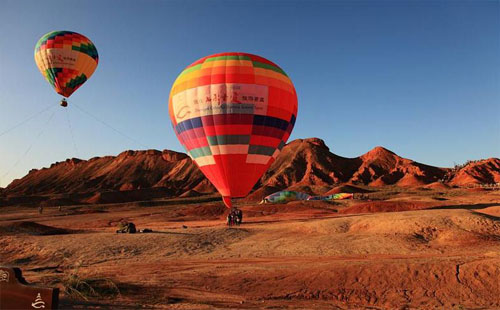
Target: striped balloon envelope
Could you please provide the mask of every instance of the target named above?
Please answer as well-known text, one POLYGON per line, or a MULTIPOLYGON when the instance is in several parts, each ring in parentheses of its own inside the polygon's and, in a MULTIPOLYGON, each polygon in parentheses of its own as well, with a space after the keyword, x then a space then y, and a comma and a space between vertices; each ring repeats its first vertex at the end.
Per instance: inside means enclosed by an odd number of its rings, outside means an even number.
POLYGON ((95 70, 98 63, 98 55, 97 50, 93 43, 86 37, 75 32, 67 31, 53 31, 42 36, 35 46, 35 61, 40 71, 45 78, 53 87, 57 93, 65 97, 68 97, 88 80, 95 70))
POLYGON ((298 104, 295 88, 286 73, 277 65, 262 57, 245 53, 222 53, 205 57, 188 66, 178 77, 172 87, 169 100, 169 113, 174 130, 179 140, 190 156, 221 194, 227 207, 231 207, 231 197, 245 197, 264 173, 274 161, 287 141, 296 121, 298 104))

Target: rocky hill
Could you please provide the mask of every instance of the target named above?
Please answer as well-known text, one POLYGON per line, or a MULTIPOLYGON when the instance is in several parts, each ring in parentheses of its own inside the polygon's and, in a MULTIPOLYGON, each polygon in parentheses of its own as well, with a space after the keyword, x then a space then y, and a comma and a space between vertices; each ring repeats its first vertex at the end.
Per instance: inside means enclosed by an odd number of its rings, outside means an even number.
MULTIPOLYGON (((126 151, 116 156, 95 157, 89 160, 71 159, 53 164, 49 168, 33 169, 23 178, 15 180, 0 192, 0 205, 55 199, 54 204, 60 203, 62 198, 66 203, 95 203, 146 200, 163 197, 191 197, 203 194, 216 193, 215 189, 186 154, 167 150, 162 151, 148 150, 144 151, 126 151)), ((313 193, 325 193, 334 186, 344 183, 377 186, 393 185, 405 187, 422 186, 440 181, 450 186, 466 186, 476 184, 500 183, 500 159, 494 158, 471 162, 459 168, 440 168, 427 165, 403 158, 382 147, 376 147, 367 153, 355 158, 346 158, 333 154, 320 138, 296 139, 286 145, 277 159, 256 185, 256 192, 284 189, 298 189, 313 193)))
POLYGON ((361 184, 373 186, 395 185, 404 186, 418 186, 438 181, 447 173, 448 169, 429 166, 400 157, 394 153, 382 147, 377 147, 363 155, 355 158, 346 158, 333 154, 321 139, 311 138, 294 140, 285 147, 275 163, 270 168, 261 180, 261 184, 281 188, 286 188, 300 185, 305 186, 329 186, 333 184, 344 183, 361 184))

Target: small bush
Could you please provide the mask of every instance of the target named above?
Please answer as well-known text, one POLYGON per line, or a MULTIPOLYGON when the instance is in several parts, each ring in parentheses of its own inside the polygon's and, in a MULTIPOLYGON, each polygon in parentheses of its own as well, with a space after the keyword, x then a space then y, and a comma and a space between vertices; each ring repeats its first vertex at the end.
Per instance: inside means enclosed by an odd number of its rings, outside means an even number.
POLYGON ((75 273, 72 273, 63 279, 62 283, 64 287, 65 294, 71 298, 76 299, 82 299, 86 301, 92 298, 114 298, 120 294, 119 288, 117 286, 111 279, 107 278, 82 278, 75 273))

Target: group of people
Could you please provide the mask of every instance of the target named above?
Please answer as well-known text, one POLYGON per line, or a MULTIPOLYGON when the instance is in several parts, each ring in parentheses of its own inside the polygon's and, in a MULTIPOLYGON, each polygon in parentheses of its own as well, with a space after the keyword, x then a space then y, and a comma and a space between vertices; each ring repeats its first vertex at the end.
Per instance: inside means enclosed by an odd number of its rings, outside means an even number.
POLYGON ((118 225, 118 231, 117 229, 116 233, 136 233, 137 231, 135 224, 131 222, 120 222, 118 225))
POLYGON ((241 210, 235 207, 234 209, 233 207, 227 216, 227 224, 228 226, 232 226, 236 225, 238 226, 242 223, 242 219, 243 215, 241 210))

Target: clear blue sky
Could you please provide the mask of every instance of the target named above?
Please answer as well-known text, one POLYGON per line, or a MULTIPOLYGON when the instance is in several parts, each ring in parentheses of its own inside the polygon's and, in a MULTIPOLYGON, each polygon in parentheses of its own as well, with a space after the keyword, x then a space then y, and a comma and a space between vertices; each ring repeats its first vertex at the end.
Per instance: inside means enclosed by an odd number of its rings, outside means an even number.
POLYGON ((171 85, 183 68, 201 57, 220 52, 239 51, 261 55, 280 65, 294 82, 299 98, 298 119, 291 139, 313 137, 323 138, 334 153, 347 157, 359 156, 379 144, 402 156, 428 164, 445 167, 468 160, 500 156, 500 1, 159 1, 45 1, 0 0, 0 133, 51 104, 57 105, 59 97, 42 77, 33 60, 34 45, 43 34, 53 30, 71 30, 84 34, 96 44, 100 58, 99 67, 89 81, 72 95, 68 109, 56 107, 37 116, 26 124, 0 137, 0 187, 25 174, 32 168, 40 168, 71 157, 90 158, 94 156, 115 155, 126 149, 156 148, 183 151, 174 134, 168 118, 167 102, 171 85), (133 139, 124 137, 72 106, 72 101, 133 139))

